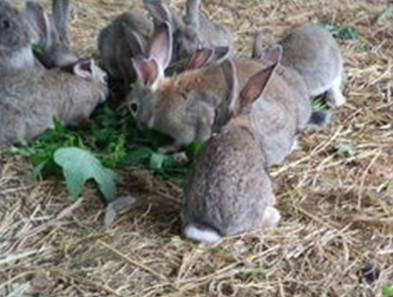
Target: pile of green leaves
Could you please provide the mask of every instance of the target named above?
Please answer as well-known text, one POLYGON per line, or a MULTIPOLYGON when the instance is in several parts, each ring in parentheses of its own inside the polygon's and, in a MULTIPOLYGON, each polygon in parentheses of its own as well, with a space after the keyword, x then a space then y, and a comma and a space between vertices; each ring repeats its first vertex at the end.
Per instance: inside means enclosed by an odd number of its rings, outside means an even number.
MULTIPOLYGON (((170 142, 171 140, 153 131, 141 131, 137 129, 134 121, 126 107, 118 112, 112 104, 108 103, 97 109, 90 122, 86 127, 75 129, 62 127, 59 123, 55 123, 55 128, 46 132, 33 143, 24 143, 19 146, 12 147, 7 151, 12 154, 21 155, 30 159, 34 167, 34 174, 38 177, 47 178, 53 176, 65 177, 70 194, 75 197, 79 196, 86 181, 92 179, 96 181, 106 200, 111 201, 116 197, 115 181, 119 178, 112 170, 119 170, 124 169, 135 170, 142 169, 158 175, 165 179, 171 179, 179 182, 184 178, 188 165, 177 161, 173 154, 162 154, 157 151, 158 147, 170 142)), ((192 159, 201 147, 196 144, 191 144, 187 151, 188 156, 192 159)))

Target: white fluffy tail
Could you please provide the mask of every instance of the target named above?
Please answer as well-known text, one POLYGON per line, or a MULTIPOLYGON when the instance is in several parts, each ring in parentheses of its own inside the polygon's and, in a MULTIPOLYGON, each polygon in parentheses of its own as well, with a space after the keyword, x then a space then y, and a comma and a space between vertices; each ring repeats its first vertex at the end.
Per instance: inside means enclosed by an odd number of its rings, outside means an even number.
POLYGON ((213 243, 219 241, 222 237, 218 232, 209 227, 203 228, 198 224, 191 223, 186 226, 183 231, 185 237, 192 240, 200 242, 209 243, 213 243))

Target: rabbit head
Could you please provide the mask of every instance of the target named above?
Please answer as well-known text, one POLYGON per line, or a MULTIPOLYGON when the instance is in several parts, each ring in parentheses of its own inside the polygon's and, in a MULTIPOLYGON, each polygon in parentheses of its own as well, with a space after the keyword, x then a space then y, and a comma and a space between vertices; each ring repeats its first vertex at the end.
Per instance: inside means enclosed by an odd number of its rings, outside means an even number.
POLYGON ((0 52, 11 52, 16 51, 28 46, 30 42, 29 36, 24 23, 22 15, 19 11, 8 2, 4 0, 0 0, 0 52))
POLYGON ((69 14, 70 16, 69 0, 52 0, 52 15, 48 15, 42 7, 38 3, 30 1, 26 2, 25 13, 26 18, 34 32, 35 38, 35 42, 33 42, 41 48, 35 53, 41 63, 47 68, 61 67, 75 62, 79 59, 72 50, 70 46, 69 31, 69 14))
POLYGON ((153 23, 142 15, 139 11, 131 11, 122 14, 117 17, 106 27, 100 32, 98 40, 98 46, 102 59, 105 68, 113 78, 124 82, 124 88, 128 89, 128 85, 135 80, 136 76, 131 60, 131 58, 146 54, 149 41, 153 33, 153 23))
MULTIPOLYGON (((273 65, 251 76, 239 93, 236 84, 226 85, 230 91, 228 101, 237 101, 233 115, 229 120, 204 146, 200 154, 193 165, 185 184, 182 212, 183 233, 187 238, 197 241, 211 243, 226 237, 269 227, 277 224, 280 219, 280 214, 274 206, 275 200, 269 176, 265 168, 265 159, 249 118, 250 113, 256 100, 261 97, 277 65, 273 65)), ((230 61, 223 62, 228 84, 236 81, 235 67, 230 61)))

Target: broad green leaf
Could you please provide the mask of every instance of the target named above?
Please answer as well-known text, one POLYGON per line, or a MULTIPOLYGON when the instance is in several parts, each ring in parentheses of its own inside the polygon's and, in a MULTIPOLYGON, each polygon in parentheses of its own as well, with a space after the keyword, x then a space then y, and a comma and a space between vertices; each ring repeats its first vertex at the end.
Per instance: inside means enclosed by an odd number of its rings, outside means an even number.
POLYGON ((387 285, 383 287, 382 290, 382 295, 385 297, 393 297, 393 285, 387 285))
POLYGON ((87 181, 91 179, 95 180, 98 185, 101 192, 107 201, 113 201, 116 197, 116 183, 115 183, 117 176, 113 171, 104 167, 97 158, 87 151, 74 147, 70 147, 68 148, 61 148, 56 151, 54 155, 54 160, 63 170, 63 174, 66 180, 68 190, 72 196, 76 198, 81 194, 83 187, 87 181))
POLYGON ((188 157, 192 159, 195 159, 201 150, 202 149, 203 143, 199 142, 193 142, 187 147, 187 151, 186 152, 188 157))

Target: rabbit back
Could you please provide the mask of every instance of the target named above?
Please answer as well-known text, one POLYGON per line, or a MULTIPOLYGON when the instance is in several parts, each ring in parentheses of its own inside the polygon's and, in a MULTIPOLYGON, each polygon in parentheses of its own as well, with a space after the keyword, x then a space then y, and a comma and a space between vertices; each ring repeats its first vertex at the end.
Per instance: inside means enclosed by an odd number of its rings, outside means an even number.
POLYGON ((200 155, 197 159, 187 179, 184 194, 184 202, 182 214, 183 224, 200 224, 212 228, 221 236, 229 236, 256 229, 263 228, 263 218, 265 210, 270 206, 274 205, 275 201, 270 180, 265 170, 265 160, 259 145, 254 136, 247 128, 232 125, 225 127, 223 132, 211 138, 205 145, 200 155))
POLYGON ((41 134, 49 128, 53 127, 53 120, 56 118, 66 125, 75 125, 87 120, 91 113, 98 104, 103 101, 106 96, 108 91, 106 85, 92 82, 71 74, 58 70, 37 70, 33 71, 15 72, 2 76, 0 82, 0 135, 0 143, 6 144, 18 142, 22 140, 31 140, 41 134))
POLYGON ((283 48, 282 65, 295 69, 302 77, 308 89, 309 95, 313 97, 319 95, 328 90, 336 79, 341 78, 343 67, 343 59, 337 43, 331 34, 326 30, 316 25, 310 24, 305 24, 298 28, 293 33, 289 35, 280 42, 283 48))

